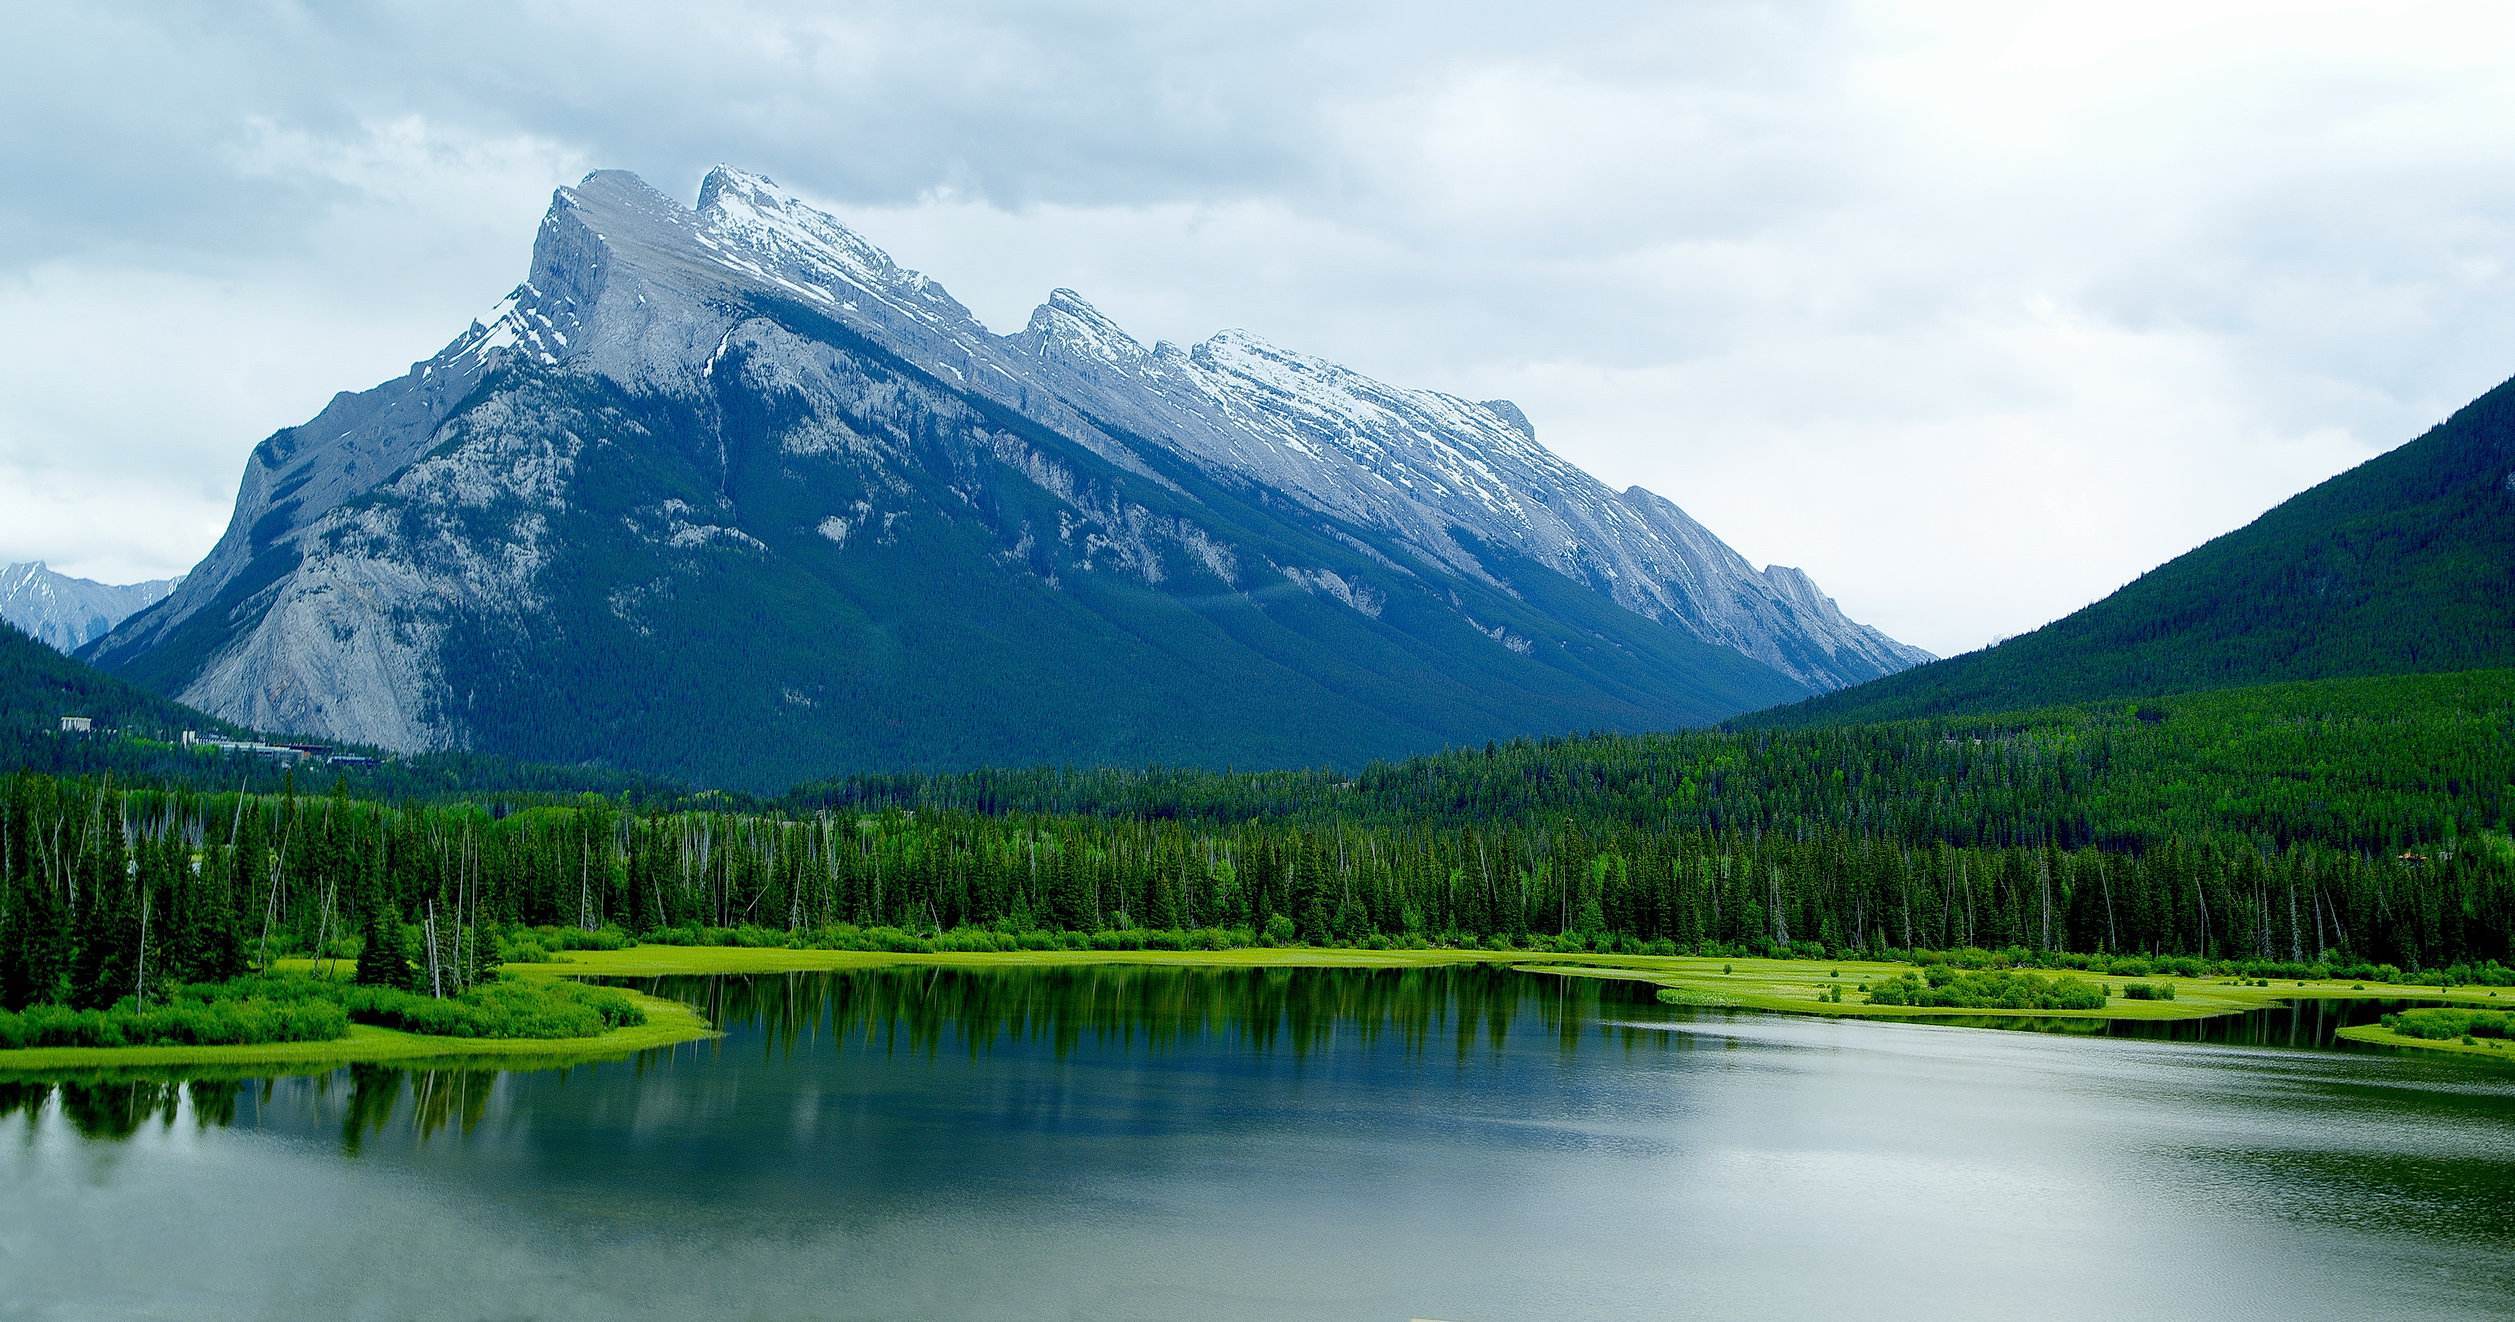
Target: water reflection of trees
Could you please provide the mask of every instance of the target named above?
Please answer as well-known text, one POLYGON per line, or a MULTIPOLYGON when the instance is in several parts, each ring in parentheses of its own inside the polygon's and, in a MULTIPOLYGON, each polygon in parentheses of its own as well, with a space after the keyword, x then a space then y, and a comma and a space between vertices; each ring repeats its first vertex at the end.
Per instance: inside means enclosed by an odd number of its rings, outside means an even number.
MULTIPOLYGON (((1516 1027, 1538 1029, 1568 1055, 1586 1042, 1681 1050, 1691 1038, 1617 1020, 1656 1018, 1644 989, 1586 979, 1539 976, 1491 966, 1366 970, 1214 969, 1080 966, 1009 970, 921 967, 806 974, 657 979, 650 989, 695 1003, 723 1029, 757 1032, 773 1055, 820 1048, 932 1055, 947 1050, 978 1055, 1013 1045, 1046 1047, 1061 1058, 1083 1048, 1160 1054, 1218 1042, 1257 1056, 1281 1052, 1303 1059, 1331 1048, 1368 1048, 1394 1040, 1412 1057, 1445 1050, 1461 1062, 1502 1050, 1516 1027)), ((167 1072, 119 1071, 0 1084, 0 1122, 21 1116, 30 1127, 51 1110, 86 1139, 122 1141, 148 1128, 231 1127, 248 1095, 261 1107, 285 1087, 323 1114, 337 1107, 343 1152, 353 1156, 395 1132, 423 1142, 451 1129, 469 1135, 486 1119, 501 1074, 557 1062, 508 1062, 442 1067, 355 1065, 292 1077, 253 1076, 248 1066, 167 1072)), ((641 1055, 625 1066, 643 1072, 653 1061, 641 1055)))
POLYGON ((345 1154, 356 1156, 369 1138, 385 1135, 403 1114, 402 1103, 406 1096, 410 1103, 406 1118, 399 1121, 416 1137, 424 1141, 457 1124, 464 1135, 475 1131, 485 1116, 499 1070, 469 1068, 411 1069, 372 1065, 348 1066, 348 1092, 343 1110, 342 1143, 345 1154))
POLYGON ((288 1079, 231 1077, 190 1079, 113 1074, 0 1083, 0 1122, 21 1116, 31 1126, 52 1106, 73 1131, 86 1139, 127 1140, 152 1124, 169 1131, 184 1122, 199 1128, 225 1128, 236 1124, 240 1102, 250 1090, 264 1104, 281 1084, 305 1088, 319 1104, 338 1096, 342 1119, 341 1138, 344 1151, 355 1156, 368 1140, 400 1125, 422 1140, 457 1125, 468 1134, 484 1120, 498 1070, 475 1068, 414 1068, 354 1064, 331 1073, 288 1079))
POLYGON ((154 1122, 162 1128, 173 1128, 188 1108, 193 1123, 201 1127, 223 1127, 234 1123, 237 1099, 247 1084, 237 1080, 193 1080, 100 1077, 85 1079, 0 1083, 0 1120, 22 1115, 32 1121, 57 1097, 61 1116, 81 1136, 93 1139, 124 1139, 154 1122))
POLYGON ((1517 1021, 1531 1020, 1569 1052, 1588 1037, 1670 1046, 1669 1033, 1601 1022, 1603 998, 1640 1003, 1628 990, 1587 980, 1540 977, 1491 966, 1365 970, 1211 969, 1082 966, 1019 971, 933 967, 772 976, 658 979, 651 990, 693 1002, 722 1029, 756 1030, 770 1051, 787 1054, 827 1039, 847 1049, 932 1055, 948 1049, 974 1056, 1015 1043, 1048 1048, 1061 1058, 1084 1046, 1161 1054, 1195 1043, 1223 1042, 1253 1054, 1290 1053, 1298 1059, 1343 1044, 1368 1048, 1393 1038, 1412 1056, 1443 1046, 1461 1060, 1502 1048, 1517 1021))

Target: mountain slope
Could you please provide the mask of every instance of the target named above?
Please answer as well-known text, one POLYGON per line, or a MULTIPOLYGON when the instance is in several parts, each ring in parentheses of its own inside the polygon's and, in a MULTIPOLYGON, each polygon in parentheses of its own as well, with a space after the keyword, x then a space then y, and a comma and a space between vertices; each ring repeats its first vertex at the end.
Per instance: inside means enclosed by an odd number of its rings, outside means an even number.
POLYGON ((170 594, 181 579, 153 580, 115 586, 57 573, 40 561, 0 566, 0 619, 58 651, 69 653, 109 630, 113 625, 170 594))
POLYGON ((102 673, 43 644, 7 622, 0 622, 0 735, 52 734, 63 716, 87 716, 100 725, 132 729, 163 740, 189 728, 231 733, 231 728, 125 680, 102 673))
POLYGON ((1920 655, 1846 619, 1795 570, 1755 571, 1669 503, 1639 491, 1617 496, 1539 447, 1517 409, 1387 386, 1236 334, 1147 351, 1063 293, 1014 336, 993 336, 942 289, 756 176, 717 170, 692 211, 618 172, 557 193, 524 284, 437 356, 256 448, 227 534, 177 592, 89 648, 97 662, 235 720, 402 749, 469 748, 549 761, 606 763, 757 787, 848 768, 1047 761, 1341 764, 1514 733, 1699 723, 1904 665, 1920 655))
POLYGON ((2515 381, 2495 388, 2419 438, 2294 497, 2248 525, 2167 563, 2096 604, 2034 632, 1881 680, 1747 718, 1749 724, 1841 723, 1962 712, 1993 712, 2104 698, 2145 696, 2298 679, 2460 670, 2515 665, 2515 381))

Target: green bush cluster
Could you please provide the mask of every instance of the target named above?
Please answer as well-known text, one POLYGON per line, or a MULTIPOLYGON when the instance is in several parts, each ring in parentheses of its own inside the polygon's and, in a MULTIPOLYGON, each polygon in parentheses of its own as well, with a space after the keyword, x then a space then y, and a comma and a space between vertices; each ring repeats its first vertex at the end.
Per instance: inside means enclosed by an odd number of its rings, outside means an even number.
POLYGON ((556 962, 562 958, 528 932, 519 931, 496 939, 496 956, 500 964, 516 964, 520 963, 541 964, 556 962))
POLYGON ((2170 983, 2135 982, 2124 986, 2121 991, 2125 999, 2141 1001, 2171 1001, 2176 999, 2176 988, 2170 983))
POLYGON ((218 996, 223 984, 178 987, 179 997, 142 1008, 130 997, 104 1010, 75 1010, 61 1005, 38 1005, 16 1013, 0 1012, 0 1049, 43 1047, 111 1047, 157 1045, 235 1045, 332 1040, 346 1034, 350 1020, 340 1005, 292 998, 278 999, 261 996, 218 996))
POLYGON ((404 990, 291 975, 264 975, 170 987, 162 1000, 143 1008, 130 997, 103 1011, 42 1004, 17 1013, 0 1012, 0 1049, 31 1047, 110 1047, 152 1045, 220 1045, 320 1041, 341 1038, 353 1022, 457 1038, 554 1039, 596 1036, 611 1028, 644 1024, 645 1014, 628 995, 614 989, 569 982, 538 982, 506 977, 443 999, 404 990))
POLYGON ((2343 959, 2330 953, 2315 961, 2207 959, 2185 955, 2144 955, 2038 951, 2014 946, 1997 949, 1973 947, 1949 950, 1887 948, 1876 957, 1920 964, 1943 963, 1952 967, 1974 969, 2037 968, 2091 972, 2129 978, 2168 976, 2195 978, 2236 978, 2257 986, 2269 981, 2343 980, 2426 985, 2515 986, 2515 971, 2496 961, 2463 962, 2432 970, 2407 970, 2396 964, 2343 959))
POLYGON ((2483 1039, 2515 1039, 2515 1012, 2447 1007, 2424 1007, 2383 1015, 2382 1026, 2404 1036, 2425 1040, 2483 1039))
POLYGON ((576 950, 620 950, 637 943, 637 939, 614 923, 591 929, 558 925, 518 926, 498 935, 496 944, 499 963, 546 963, 563 961, 565 952, 576 950))
POLYGON ((18 1013, 0 1012, 0 1049, 43 1047, 112 1047, 158 1045, 223 1045, 329 1040, 344 1035, 348 1017, 336 1006, 221 1003, 204 1006, 157 1006, 144 1010, 119 1006, 106 1010, 76 1010, 56 1005, 35 1006, 18 1013))
POLYGON ((1944 964, 1932 964, 1917 974, 1909 972, 1871 985, 1869 1004, 1887 1006, 2032 1010, 2081 1010, 2105 1008, 2107 998, 2103 987, 2068 975, 2055 977, 2004 970, 1960 970, 1944 964))
POLYGON ((571 982, 540 982, 504 978, 469 989, 457 996, 440 998, 393 988, 351 985, 337 988, 350 1018, 357 1022, 435 1036, 498 1039, 558 1039, 596 1036, 611 1028, 643 1025, 645 1013, 627 996, 617 990, 571 982))
POLYGON ((636 938, 616 924, 607 924, 594 928, 548 925, 517 930, 551 951, 592 950, 620 950, 637 944, 636 938))

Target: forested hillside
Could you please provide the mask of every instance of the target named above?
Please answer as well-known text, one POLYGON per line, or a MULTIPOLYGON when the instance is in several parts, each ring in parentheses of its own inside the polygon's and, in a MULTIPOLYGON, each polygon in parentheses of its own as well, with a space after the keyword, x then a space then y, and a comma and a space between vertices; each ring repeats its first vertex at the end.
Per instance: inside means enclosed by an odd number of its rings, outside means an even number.
MULTIPOLYGON (((292 768, 260 757, 211 753, 181 746, 184 730, 242 738, 289 738, 291 731, 252 732, 204 714, 54 651, 0 622, 0 765, 12 770, 201 789, 236 788, 275 794, 292 781, 292 768), (88 735, 64 735, 59 728, 62 716, 87 716, 96 729, 88 735)), ((603 767, 555 767, 461 752, 383 759, 380 750, 351 748, 342 751, 378 755, 379 764, 346 771, 326 767, 306 773, 350 776, 360 796, 393 799, 474 794, 565 796, 588 791, 654 800, 676 798, 685 792, 675 784, 603 767)))
POLYGON ((2290 685, 2012 716, 1837 729, 1524 742, 1377 767, 1350 781, 1325 773, 1017 773, 824 785, 774 813, 639 808, 599 797, 532 807, 470 803, 393 807, 350 797, 117 789, 94 781, 17 775, 0 803, 0 969, 16 997, 100 994, 146 972, 140 942, 245 942, 258 958, 433 914, 470 943, 519 923, 636 934, 651 940, 975 949, 1270 942, 1543 944, 1587 949, 1822 952, 1978 946, 2278 963, 2373 961, 2430 969, 2515 955, 2515 851, 2507 834, 2515 772, 2515 671, 2290 685))
POLYGON ((2247 526, 2167 563, 2082 611, 1993 647, 1745 718, 1742 724, 1803 725, 2005 710, 2107 697, 2130 697, 2319 677, 2448 671, 2515 664, 2515 381, 2490 391, 2420 438, 2292 498, 2247 526))
MULTIPOLYGON (((126 681, 102 673, 41 644, 13 626, 0 621, 0 737, 15 745, 28 733, 54 733, 62 716, 87 716, 98 725, 135 730, 157 738, 171 738, 185 728, 234 733, 234 728, 126 681)), ((11 759, 9 766, 23 765, 20 760, 11 759)))
POLYGON ((1701 731, 1528 740, 1374 766, 1351 778, 1328 772, 1240 774, 1179 770, 995 770, 945 777, 857 777, 799 788, 785 802, 790 812, 890 808, 1235 822, 1258 818, 1382 827, 1415 824, 1525 828, 1569 821, 1626 830, 1799 835, 1818 829, 1888 837, 1906 844, 2091 846, 2138 853, 2176 836, 2224 835, 2254 839, 2269 849, 2305 844, 2387 854, 2502 831, 2515 810, 2515 670, 2295 683, 2005 714, 1785 731, 1701 731))

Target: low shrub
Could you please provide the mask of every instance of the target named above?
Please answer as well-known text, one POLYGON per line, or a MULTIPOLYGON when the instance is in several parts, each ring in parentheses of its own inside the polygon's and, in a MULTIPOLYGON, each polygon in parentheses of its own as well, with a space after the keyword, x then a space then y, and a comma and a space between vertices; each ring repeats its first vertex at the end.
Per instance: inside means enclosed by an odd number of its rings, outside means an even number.
POLYGON ((333 1040, 346 1034, 350 1020, 339 1005, 318 999, 221 994, 227 983, 176 988, 164 999, 143 1009, 129 998, 106 1010, 77 1010, 55 1005, 34 1006, 16 1014, 0 1012, 0 1049, 39 1047, 111 1047, 157 1045, 239 1045, 333 1040))
POLYGON ((497 957, 500 963, 551 963, 559 958, 554 952, 529 933, 517 932, 497 939, 497 957))
POLYGON ((2515 1012, 2453 1007, 2422 1007, 2384 1015, 2381 1021, 2384 1027, 2407 1037, 2435 1041, 2515 1038, 2515 1012))
POLYGON ((2035 1010, 2079 1010, 2104 1008, 2108 997, 2101 986, 2073 976, 2048 976, 2004 970, 1961 970, 1935 963, 1917 974, 1908 972, 1871 986, 1868 1003, 1885 1006, 2035 1010))
POLYGON ((77 1011, 58 1006, 37 1006, 18 1014, 0 1013, 0 1048, 50 1046, 226 1045, 333 1040, 345 1035, 352 1022, 457 1038, 557 1039, 595 1036, 611 1028, 644 1024, 645 1013, 622 991, 584 984, 503 978, 443 999, 404 990, 292 975, 259 975, 219 983, 178 985, 145 1010, 128 998, 107 1010, 77 1011))
POLYGON ((339 984, 340 1000, 352 1021, 436 1036, 495 1039, 558 1039, 596 1036, 610 1028, 643 1025, 646 1015, 626 994, 614 989, 570 982, 543 982, 504 978, 465 990, 457 996, 438 998, 393 988, 339 984))
POLYGON ((615 925, 607 924, 591 930, 576 927, 546 926, 529 929, 530 933, 544 946, 555 951, 580 950, 620 950, 636 944, 636 939, 623 929, 615 925))

